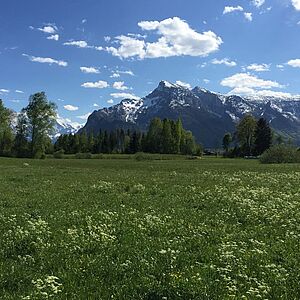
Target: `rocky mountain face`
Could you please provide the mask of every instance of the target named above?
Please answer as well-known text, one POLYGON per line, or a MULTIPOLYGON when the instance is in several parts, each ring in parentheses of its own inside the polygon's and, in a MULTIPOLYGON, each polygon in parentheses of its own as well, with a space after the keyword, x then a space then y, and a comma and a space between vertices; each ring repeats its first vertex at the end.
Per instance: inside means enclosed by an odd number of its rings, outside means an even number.
POLYGON ((283 97, 279 98, 275 97, 243 97, 231 95, 223 95, 216 93, 197 87, 191 90, 176 84, 165 81, 161 81, 156 89, 147 96, 139 100, 129 99, 125 99, 118 104, 111 107, 105 108, 95 111, 91 114, 82 130, 88 132, 98 133, 100 129, 105 130, 111 130, 117 128, 146 130, 150 122, 154 117, 174 119, 181 118, 184 128, 188 130, 192 131, 198 142, 202 144, 206 147, 220 147, 223 136, 227 132, 234 133, 237 122, 248 112, 257 118, 262 117, 267 119, 274 130, 287 138, 291 138, 298 144, 300 144, 300 97, 289 98, 283 97))

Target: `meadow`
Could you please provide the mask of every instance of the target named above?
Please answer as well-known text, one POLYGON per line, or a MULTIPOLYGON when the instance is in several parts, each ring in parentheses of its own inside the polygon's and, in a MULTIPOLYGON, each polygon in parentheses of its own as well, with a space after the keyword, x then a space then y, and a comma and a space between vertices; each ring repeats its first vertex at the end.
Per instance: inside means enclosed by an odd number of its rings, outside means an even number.
POLYGON ((208 299, 300 299, 300 165, 261 165, 257 160, 245 160, 214 158, 206 158, 195 160, 168 160, 136 161, 127 157, 127 159, 101 159, 81 160, 69 159, 53 160, 0 159, 0 299, 144 299, 149 300, 208 299))

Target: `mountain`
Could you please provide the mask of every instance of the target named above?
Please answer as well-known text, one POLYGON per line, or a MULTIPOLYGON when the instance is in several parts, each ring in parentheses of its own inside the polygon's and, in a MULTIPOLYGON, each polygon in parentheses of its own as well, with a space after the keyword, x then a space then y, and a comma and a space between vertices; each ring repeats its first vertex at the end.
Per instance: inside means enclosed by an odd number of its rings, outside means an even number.
POLYGON ((188 130, 192 131, 198 142, 203 144, 206 147, 220 147, 223 136, 227 132, 235 132, 236 123, 248 112, 257 118, 262 117, 266 118, 275 131, 293 140, 300 145, 300 97, 272 97, 268 96, 260 97, 256 96, 250 97, 243 97, 232 95, 224 95, 216 93, 197 87, 191 90, 179 85, 165 81, 161 81, 156 89, 145 97, 138 100, 134 99, 124 99, 119 104, 93 112, 89 117, 86 124, 83 128, 87 133, 92 132, 96 134, 100 129, 105 130, 111 130, 117 128, 146 130, 150 122, 154 117, 175 119, 181 118, 184 128, 188 130))
MULTIPOLYGON (((62 118, 58 114, 54 125, 54 131, 52 135, 49 137, 53 140, 56 140, 60 135, 65 134, 75 133, 79 131, 83 126, 84 125, 75 122, 71 122, 71 120, 62 118)), ((12 111, 11 116, 11 125, 13 130, 15 130, 17 125, 17 121, 18 113, 12 111)))
POLYGON ((75 122, 71 122, 71 120, 62 118, 58 115, 54 126, 54 133, 51 137, 51 139, 56 140, 59 136, 64 134, 68 134, 72 133, 73 134, 78 132, 83 126, 84 125, 75 122))

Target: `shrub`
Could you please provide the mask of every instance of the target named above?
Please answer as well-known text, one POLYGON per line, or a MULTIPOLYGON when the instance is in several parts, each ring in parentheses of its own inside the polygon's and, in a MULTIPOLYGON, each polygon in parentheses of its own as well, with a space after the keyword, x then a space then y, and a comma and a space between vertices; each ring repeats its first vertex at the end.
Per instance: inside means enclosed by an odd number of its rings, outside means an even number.
POLYGON ((290 146, 280 145, 276 145, 267 150, 262 154, 260 158, 260 162, 265 164, 278 163, 300 163, 300 155, 299 150, 298 152, 296 148, 290 146))
POLYGON ((76 153, 75 156, 76 159, 92 159, 92 154, 90 153, 76 153))
POLYGON ((53 157, 57 159, 61 159, 64 158, 64 150, 59 150, 55 152, 54 151, 53 157))
POLYGON ((141 152, 139 152, 134 155, 134 159, 138 161, 151 160, 155 160, 155 156, 152 154, 141 152))

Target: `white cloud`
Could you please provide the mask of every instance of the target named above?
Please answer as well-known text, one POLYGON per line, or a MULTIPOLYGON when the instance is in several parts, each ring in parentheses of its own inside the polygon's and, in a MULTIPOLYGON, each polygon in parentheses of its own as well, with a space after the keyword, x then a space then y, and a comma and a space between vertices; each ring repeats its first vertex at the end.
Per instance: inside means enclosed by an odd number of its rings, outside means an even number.
POLYGON ((0 89, 0 93, 8 93, 11 91, 7 89, 2 89, 4 88, 0 89))
POLYGON ((203 82, 206 84, 210 83, 210 80, 208 79, 203 79, 203 82))
POLYGON ((48 36, 47 39, 49 40, 53 40, 58 41, 59 39, 59 35, 57 34, 53 34, 55 35, 48 36))
POLYGON ((96 103, 95 103, 91 106, 96 107, 101 107, 96 103))
POLYGON ((87 23, 87 19, 84 19, 80 22, 83 24, 87 23))
POLYGON ((110 78, 119 78, 120 76, 120 74, 115 72, 115 74, 114 72, 111 76, 110 74, 110 78))
POLYGON ((78 116, 76 117, 83 120, 87 120, 88 118, 91 114, 91 112, 87 113, 83 115, 78 116))
POLYGON ((109 84, 105 81, 101 81, 101 80, 97 82, 87 82, 82 84, 81 86, 85 88, 96 88, 101 89, 109 87, 109 84))
POLYGON ((283 86, 278 83, 275 81, 259 79, 257 76, 251 75, 248 73, 238 73, 234 75, 226 78, 221 81, 221 85, 235 89, 239 88, 239 90, 251 88, 265 89, 276 88, 280 88, 283 86))
POLYGON ((91 73, 94 74, 99 74, 100 72, 97 68, 93 67, 80 67, 81 72, 89 74, 91 73))
POLYGON ((68 41, 70 42, 66 42, 62 45, 70 46, 74 46, 80 48, 89 48, 90 46, 89 47, 86 41, 68 41))
POLYGON ((183 82, 179 80, 177 80, 176 83, 178 85, 185 88, 190 89, 192 88, 190 84, 188 83, 183 82))
POLYGON ((80 108, 79 107, 71 105, 65 105, 64 108, 65 109, 69 111, 76 111, 80 108))
POLYGON ((253 63, 255 64, 252 64, 246 67, 246 69, 251 71, 262 72, 269 71, 270 69, 270 64, 259 64, 253 63))
POLYGON ((228 94, 235 95, 246 96, 265 97, 274 97, 287 98, 294 97, 290 93, 280 92, 269 90, 257 90, 250 88, 236 88, 229 92, 231 93, 228 94))
POLYGON ((145 41, 122 35, 123 36, 120 36, 116 37, 116 41, 120 44, 120 48, 111 47, 107 47, 106 50, 114 56, 117 56, 121 58, 127 58, 136 56, 142 59, 145 57, 145 45, 146 47, 145 41))
POLYGON ((248 12, 245 12, 244 15, 247 20, 251 22, 253 20, 252 13, 248 12))
POLYGON ((135 94, 125 93, 111 93, 113 94, 109 94, 114 98, 130 99, 137 99, 137 100, 141 98, 134 95, 135 94))
POLYGON ((279 69, 283 70, 284 69, 284 65, 280 64, 278 64, 275 66, 279 69))
POLYGON ((231 61, 227 58, 223 58, 225 59, 217 60, 219 59, 214 59, 212 60, 212 64, 219 65, 223 64, 229 67, 233 67, 237 65, 238 64, 234 61, 231 61))
POLYGON ((244 10, 243 7, 239 6, 234 7, 232 6, 225 6, 223 13, 224 14, 232 13, 233 12, 238 11, 242 11, 244 10))
POLYGON ((300 0, 291 0, 292 4, 296 10, 300 10, 300 0))
POLYGON ((115 102, 113 101, 115 100, 111 99, 106 102, 109 104, 113 104, 115 102))
POLYGON ((286 63, 290 66, 296 68, 300 68, 300 59, 291 59, 293 60, 290 60, 286 63))
POLYGON ((20 90, 15 90, 15 92, 20 94, 24 94, 24 92, 20 90))
POLYGON ((265 0, 252 0, 252 4, 258 8, 260 8, 265 2, 265 0))
POLYGON ((126 75, 135 76, 133 72, 131 70, 123 71, 117 70, 112 72, 114 73, 111 75, 110 74, 110 78, 119 78, 122 74, 126 75))
POLYGON ((56 26, 54 25, 48 25, 41 28, 38 28, 38 30, 48 34, 55 34, 57 31, 58 30, 56 26))
POLYGON ((67 67, 68 65, 68 63, 64 61, 60 60, 56 60, 52 58, 37 57, 28 55, 26 54, 22 54, 23 56, 28 57, 30 61, 34 62, 45 63, 52 65, 52 64, 56 64, 63 67, 67 67))
POLYGON ((126 90, 130 89, 126 86, 125 86, 123 81, 118 81, 120 82, 114 82, 113 87, 114 89, 121 90, 126 90))
POLYGON ((122 58, 138 57, 139 59, 178 56, 206 56, 211 53, 218 50, 220 45, 222 44, 222 39, 215 34, 214 32, 210 31, 199 33, 192 29, 187 22, 176 17, 160 21, 142 21, 137 24, 142 30, 149 31, 155 31, 160 36, 156 42, 147 42, 143 39, 123 35, 116 37, 116 42, 120 45, 118 48, 112 47, 107 47, 106 50, 115 56, 122 58))
POLYGON ((111 38, 110 36, 105 36, 104 39, 105 42, 110 42, 111 38))

